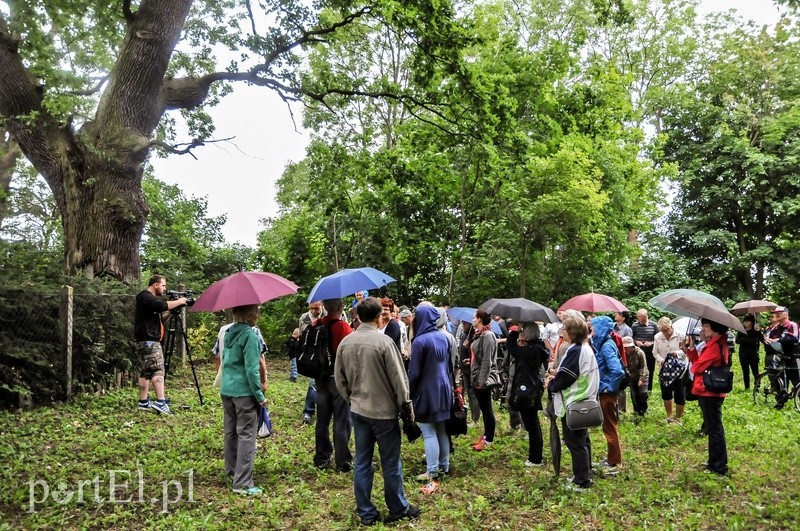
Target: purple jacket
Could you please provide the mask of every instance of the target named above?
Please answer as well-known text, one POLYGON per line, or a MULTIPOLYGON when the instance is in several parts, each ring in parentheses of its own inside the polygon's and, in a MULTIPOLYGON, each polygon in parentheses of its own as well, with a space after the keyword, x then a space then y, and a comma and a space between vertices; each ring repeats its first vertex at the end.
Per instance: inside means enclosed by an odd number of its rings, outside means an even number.
POLYGON ((439 314, 435 307, 424 305, 416 307, 414 320, 416 330, 412 345, 411 357, 408 370, 411 396, 417 421, 424 423, 435 423, 449 419, 452 402, 452 388, 450 379, 451 363, 450 343, 445 332, 437 329, 436 324, 439 314))

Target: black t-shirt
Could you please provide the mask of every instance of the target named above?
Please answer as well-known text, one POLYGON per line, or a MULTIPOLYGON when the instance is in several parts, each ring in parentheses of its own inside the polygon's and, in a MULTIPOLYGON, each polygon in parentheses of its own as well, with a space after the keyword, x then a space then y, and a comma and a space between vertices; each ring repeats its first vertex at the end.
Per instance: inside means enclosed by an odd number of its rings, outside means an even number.
POLYGON ((136 303, 134 329, 134 339, 137 341, 159 341, 161 338, 161 313, 168 310, 167 302, 162 299, 155 296, 148 290, 144 290, 136 296, 136 303))

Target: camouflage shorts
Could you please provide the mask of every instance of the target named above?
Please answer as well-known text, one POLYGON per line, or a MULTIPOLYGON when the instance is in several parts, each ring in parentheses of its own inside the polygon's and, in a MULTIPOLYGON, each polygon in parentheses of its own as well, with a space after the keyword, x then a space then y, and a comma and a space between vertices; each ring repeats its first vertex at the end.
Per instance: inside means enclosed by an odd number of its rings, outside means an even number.
POLYGON ((164 359, 161 344, 156 341, 141 341, 136 343, 136 350, 140 360, 140 377, 144 378, 149 380, 156 376, 164 376, 164 359))

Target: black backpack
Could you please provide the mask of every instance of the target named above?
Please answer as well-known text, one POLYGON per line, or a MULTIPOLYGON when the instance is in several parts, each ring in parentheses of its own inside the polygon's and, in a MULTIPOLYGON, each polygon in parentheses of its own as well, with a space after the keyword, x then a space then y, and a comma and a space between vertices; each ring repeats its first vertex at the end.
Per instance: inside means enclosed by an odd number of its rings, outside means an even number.
POLYGON ((300 348, 300 352, 297 358, 297 371, 302 375, 311 378, 321 378, 330 376, 332 372, 333 367, 330 344, 330 335, 329 326, 318 320, 305 328, 301 337, 300 348))

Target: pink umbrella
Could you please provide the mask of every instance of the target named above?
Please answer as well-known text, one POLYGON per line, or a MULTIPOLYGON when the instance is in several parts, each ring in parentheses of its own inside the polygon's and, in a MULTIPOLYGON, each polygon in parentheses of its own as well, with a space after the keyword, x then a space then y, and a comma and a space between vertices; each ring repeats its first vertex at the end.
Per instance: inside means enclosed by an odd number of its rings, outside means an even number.
POLYGON ((294 294, 300 289, 296 284, 276 274, 265 272, 239 272, 211 284, 198 298, 190 310, 212 312, 243 305, 258 304, 283 296, 294 294))
POLYGON ((576 296, 570 299, 560 306, 558 310, 561 311, 570 309, 587 312, 622 312, 629 311, 627 307, 617 299, 606 295, 595 293, 588 293, 576 296))

